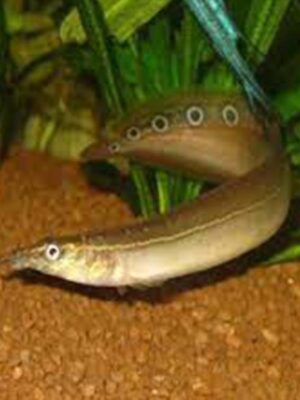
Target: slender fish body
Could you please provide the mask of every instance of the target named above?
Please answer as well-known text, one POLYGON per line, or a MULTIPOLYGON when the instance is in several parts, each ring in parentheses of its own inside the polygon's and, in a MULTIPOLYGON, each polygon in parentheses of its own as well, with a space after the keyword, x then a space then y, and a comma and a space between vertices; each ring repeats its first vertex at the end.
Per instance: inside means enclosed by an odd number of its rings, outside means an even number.
POLYGON ((30 248, 17 251, 10 260, 16 269, 30 268, 71 281, 96 286, 128 286, 152 285, 176 277, 210 268, 230 260, 256 247, 271 237, 278 229, 286 217, 290 199, 290 173, 288 163, 281 148, 278 124, 274 122, 265 124, 253 114, 243 99, 237 96, 228 96, 213 94, 194 93, 170 98, 150 108, 144 107, 114 127, 114 138, 103 145, 95 144, 83 153, 83 160, 108 158, 117 154, 165 167, 183 169, 196 176, 204 175, 212 179, 223 183, 213 190, 206 193, 196 200, 179 207, 168 214, 131 226, 100 233, 92 233, 84 236, 62 237, 55 240, 44 240, 30 248))
POLYGON ((97 143, 91 145, 82 154, 83 161, 98 160, 121 156, 152 165, 183 171, 187 174, 197 177, 203 177, 216 182, 243 175, 261 163, 270 151, 270 143, 261 121, 251 111, 246 101, 240 95, 219 95, 212 93, 205 93, 191 92, 169 97, 156 104, 149 104, 133 113, 124 120, 115 123, 104 135, 107 140, 101 146, 97 143))

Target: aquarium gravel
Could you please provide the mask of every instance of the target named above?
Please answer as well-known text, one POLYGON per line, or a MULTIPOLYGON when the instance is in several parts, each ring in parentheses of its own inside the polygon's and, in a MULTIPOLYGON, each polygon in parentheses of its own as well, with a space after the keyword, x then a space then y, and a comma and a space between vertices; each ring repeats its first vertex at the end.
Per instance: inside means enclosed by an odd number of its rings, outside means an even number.
MULTIPOLYGON (((9 265, 2 265, 0 277, 0 400, 147 400, 191 400, 195 399, 224 400, 295 400, 299 398, 300 383, 300 269, 297 263, 265 268, 257 267, 247 271, 240 260, 219 271, 195 275, 146 291, 130 290, 122 296, 113 289, 80 287, 30 273, 9 277, 9 265)), ((54 235, 111 227, 134 220, 129 208, 115 196, 89 187, 77 164, 58 161, 47 156, 14 148, 0 171, 0 229, 1 253, 7 252, 17 244, 23 247, 50 232, 54 235)))

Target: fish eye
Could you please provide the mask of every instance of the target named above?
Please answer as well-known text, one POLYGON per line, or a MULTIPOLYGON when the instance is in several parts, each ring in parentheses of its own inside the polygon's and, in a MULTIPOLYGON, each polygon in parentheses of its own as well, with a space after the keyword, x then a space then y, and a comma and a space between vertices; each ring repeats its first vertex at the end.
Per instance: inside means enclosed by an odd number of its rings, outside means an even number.
POLYGON ((204 119, 204 112, 202 108, 198 106, 190 106, 186 111, 186 118, 188 123, 192 126, 200 126, 204 119))
POLYGON ((165 116, 161 115, 156 115, 151 122, 151 126, 154 131, 159 132, 165 132, 169 127, 169 122, 167 118, 165 116))
POLYGON ((127 139, 132 141, 140 139, 141 135, 141 133, 140 129, 134 126, 131 126, 126 132, 126 137, 127 139))
POLYGON ((61 252, 59 246, 58 246, 55 244, 50 244, 46 247, 45 252, 45 257, 50 261, 56 261, 60 256, 61 252))
POLYGON ((108 148, 111 153, 117 153, 120 149, 120 144, 118 142, 114 142, 110 144, 109 144, 108 148))
POLYGON ((238 124, 239 120, 239 114, 236 108, 232 105, 228 105, 226 106, 225 106, 222 112, 222 116, 224 121, 227 126, 232 127, 236 126, 238 124))

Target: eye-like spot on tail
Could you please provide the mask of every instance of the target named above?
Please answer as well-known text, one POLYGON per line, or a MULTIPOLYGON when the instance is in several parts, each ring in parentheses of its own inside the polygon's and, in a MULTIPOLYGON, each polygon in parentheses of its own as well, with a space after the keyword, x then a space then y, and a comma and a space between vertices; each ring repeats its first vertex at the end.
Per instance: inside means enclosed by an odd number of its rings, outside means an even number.
POLYGON ((238 111, 233 105, 229 104, 224 107, 222 111, 222 116, 224 121, 227 126, 232 127, 236 126, 239 122, 240 117, 238 111))
POLYGON ((112 154, 116 153, 120 151, 120 144, 118 142, 114 142, 110 144, 109 143, 108 149, 112 154))
POLYGON ((152 119, 151 124, 151 126, 153 130, 160 133, 165 132, 169 129, 169 121, 165 116, 161 115, 157 115, 152 119))
POLYGON ((186 111, 186 119, 190 126, 197 126, 201 125, 204 119, 204 111, 201 107, 197 106, 190 106, 186 111))
POLYGON ((133 126, 129 128, 128 128, 126 132, 126 138, 131 141, 139 140, 141 137, 141 130, 137 127, 133 126))

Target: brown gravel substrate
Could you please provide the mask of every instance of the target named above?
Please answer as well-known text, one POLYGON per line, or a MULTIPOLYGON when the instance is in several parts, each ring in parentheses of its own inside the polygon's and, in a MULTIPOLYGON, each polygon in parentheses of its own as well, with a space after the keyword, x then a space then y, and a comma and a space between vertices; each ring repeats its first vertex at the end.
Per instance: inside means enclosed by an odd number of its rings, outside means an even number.
MULTIPOLYGON (((265 268, 256 268, 236 274, 241 265, 237 262, 227 270, 223 268, 185 278, 145 292, 131 290, 122 298, 113 290, 84 288, 31 273, 7 279, 8 265, 1 266, 0 293, 0 399, 43 400, 111 399, 126 400, 168 399, 177 400, 209 399, 214 400, 295 400, 300 398, 300 267, 295 264, 265 268)), ((102 193, 90 188, 76 165, 57 161, 41 155, 15 150, 0 169, 0 224, 1 254, 19 245, 27 245, 44 236, 103 228, 133 220, 128 207, 113 195, 102 193)))

